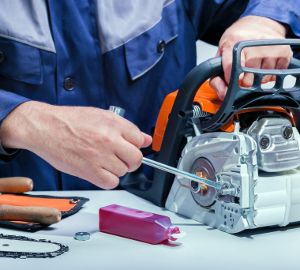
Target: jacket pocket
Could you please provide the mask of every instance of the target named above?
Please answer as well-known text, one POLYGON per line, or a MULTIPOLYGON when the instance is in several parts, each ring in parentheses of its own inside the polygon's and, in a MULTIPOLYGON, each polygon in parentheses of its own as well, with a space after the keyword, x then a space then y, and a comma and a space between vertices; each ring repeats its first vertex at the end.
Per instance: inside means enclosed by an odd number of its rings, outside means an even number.
POLYGON ((20 42, 0 37, 0 76, 2 76, 14 80, 30 84, 42 84, 43 80, 42 76, 41 63, 41 58, 39 49, 25 44, 20 42))
POLYGON ((153 68, 162 58, 164 54, 165 50, 167 50, 168 44, 176 38, 178 34, 178 22, 176 6, 176 2, 172 2, 163 9, 161 19, 153 26, 149 29, 133 39, 129 41, 124 45, 125 49, 126 64, 129 73, 132 80, 135 80, 143 75, 153 68))

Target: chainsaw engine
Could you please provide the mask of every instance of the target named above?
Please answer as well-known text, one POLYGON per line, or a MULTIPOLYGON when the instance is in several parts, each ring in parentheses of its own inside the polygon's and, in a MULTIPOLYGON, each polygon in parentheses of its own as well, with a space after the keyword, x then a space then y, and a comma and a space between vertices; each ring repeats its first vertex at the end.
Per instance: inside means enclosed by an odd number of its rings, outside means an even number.
POLYGON ((259 117, 247 128, 242 131, 238 122, 235 123, 235 128, 233 132, 218 132, 206 133, 190 138, 183 150, 177 167, 182 170, 191 172, 205 178, 217 181, 223 187, 219 190, 182 178, 176 177, 167 199, 166 208, 173 211, 229 233, 236 233, 248 229, 275 225, 282 226, 300 220, 300 172, 297 168, 300 164, 300 139, 298 131, 287 118, 272 114, 259 117))

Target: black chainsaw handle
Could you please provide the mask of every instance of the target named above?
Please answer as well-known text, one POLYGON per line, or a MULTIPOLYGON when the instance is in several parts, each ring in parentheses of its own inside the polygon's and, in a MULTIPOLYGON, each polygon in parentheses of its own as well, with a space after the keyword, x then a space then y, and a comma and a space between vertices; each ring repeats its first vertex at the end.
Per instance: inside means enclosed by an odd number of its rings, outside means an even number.
MULTIPOLYGON (((241 64, 241 56, 242 50, 248 47, 269 46, 288 45, 298 47, 300 46, 300 39, 279 39, 277 40, 265 40, 243 41, 236 44, 233 49, 233 59, 231 76, 226 95, 222 104, 217 113, 212 117, 201 122, 202 130, 207 132, 216 131, 222 126, 226 124, 234 113, 246 108, 256 108, 266 106, 279 106, 289 108, 299 109, 300 105, 299 93, 300 85, 300 60, 292 59, 288 69, 283 70, 273 69, 259 69, 244 67, 241 64), (248 88, 244 88, 239 85, 239 78, 241 74, 246 72, 254 74, 254 82, 252 86, 248 88), (276 75, 276 81, 275 86, 271 89, 262 89, 262 80, 264 75, 276 75), (296 85, 287 91, 283 86, 284 78, 288 75, 292 75, 297 78, 296 85)), ((193 91, 190 90, 194 96, 197 90, 193 91)), ((190 79, 196 79, 196 73, 195 77, 190 79)), ((183 88, 185 88, 184 83, 183 84, 183 88)))
MULTIPOLYGON (((293 58, 290 63, 289 68, 285 70, 271 69, 259 69, 244 67, 241 64, 241 56, 242 50, 249 47, 287 45, 294 46, 300 46, 300 39, 279 39, 277 40, 265 40, 243 41, 236 44, 233 49, 233 57, 231 77, 225 97, 223 102, 217 113, 211 117, 201 121, 201 127, 204 132, 210 132, 219 130, 221 126, 225 125, 234 113, 245 108, 250 108, 261 107, 266 105, 271 106, 281 106, 287 108, 300 108, 299 92, 300 86, 300 61, 293 58), (239 87, 239 76, 245 72, 254 73, 254 82, 252 87, 248 88, 239 87), (261 82, 264 75, 276 75, 276 82, 275 86, 267 91, 261 87, 261 82), (286 91, 283 86, 284 78, 288 75, 296 76, 297 80, 295 87, 286 91)), ((175 113, 178 113, 177 108, 181 111, 181 115, 191 110, 194 97, 201 85, 208 79, 215 76, 223 76, 221 58, 213 58, 199 65, 192 70, 185 79, 179 89, 177 97, 174 105, 175 113)))

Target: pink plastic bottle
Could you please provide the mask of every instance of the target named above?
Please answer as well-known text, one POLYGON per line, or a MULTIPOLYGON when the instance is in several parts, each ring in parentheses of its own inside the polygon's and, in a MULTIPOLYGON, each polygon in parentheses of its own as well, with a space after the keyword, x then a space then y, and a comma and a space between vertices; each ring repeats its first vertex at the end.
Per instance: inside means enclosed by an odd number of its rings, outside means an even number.
POLYGON ((180 233, 180 228, 172 226, 171 221, 169 217, 126 207, 114 204, 99 209, 99 228, 101 232, 103 232, 120 236, 153 244, 158 244, 166 240, 171 240, 173 241, 177 240, 176 235, 180 233))

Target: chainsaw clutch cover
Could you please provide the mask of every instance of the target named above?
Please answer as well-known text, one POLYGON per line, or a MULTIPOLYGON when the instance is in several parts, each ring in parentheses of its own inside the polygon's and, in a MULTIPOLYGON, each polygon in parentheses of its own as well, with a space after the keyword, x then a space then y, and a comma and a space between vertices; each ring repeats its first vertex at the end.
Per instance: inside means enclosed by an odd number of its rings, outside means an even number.
POLYGON ((237 233, 247 229, 269 226, 285 226, 290 223, 300 221, 300 206, 299 202, 300 192, 300 172, 298 168, 300 164, 300 137, 296 128, 292 126, 289 119, 279 116, 266 117, 257 118, 247 129, 236 128, 234 132, 218 132, 204 133, 189 139, 182 152, 178 165, 179 169, 191 172, 205 178, 218 182, 223 187, 219 190, 176 176, 167 199, 166 208, 180 214, 194 219, 202 223, 229 233, 237 233))

